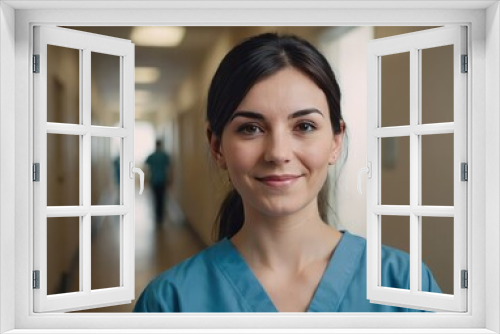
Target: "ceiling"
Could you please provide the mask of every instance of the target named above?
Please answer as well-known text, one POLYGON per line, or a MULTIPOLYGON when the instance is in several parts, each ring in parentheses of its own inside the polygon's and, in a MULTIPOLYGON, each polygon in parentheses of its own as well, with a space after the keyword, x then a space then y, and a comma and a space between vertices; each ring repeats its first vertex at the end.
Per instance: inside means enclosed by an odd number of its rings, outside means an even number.
MULTIPOLYGON (((237 36, 244 35, 250 27, 240 27, 188 26, 183 40, 178 47, 148 47, 135 45, 135 67, 155 67, 160 69, 160 77, 157 83, 151 84, 136 84, 135 91, 147 91, 147 105, 138 106, 136 102, 136 119, 154 119, 153 114, 164 109, 174 101, 180 85, 187 76, 193 71, 197 71, 223 30, 231 29, 231 33, 237 36)), ((100 89, 101 98, 108 112, 119 112, 117 90, 105 89, 116 84, 116 77, 108 73, 111 67, 104 63, 99 65, 99 69, 94 78, 103 89, 100 89)), ((73 26, 68 28, 103 35, 130 40, 133 27, 125 26, 73 26)), ((316 33, 323 27, 288 27, 285 31, 303 34, 316 33)))
MULTIPOLYGON (((204 55, 217 38, 219 28, 215 27, 187 27, 185 38, 179 46, 171 48, 167 47, 155 47, 135 46, 135 67, 155 67, 160 69, 160 76, 159 81, 153 84, 136 84, 136 90, 149 91, 151 98, 145 110, 151 112, 158 110, 161 104, 169 101, 177 92, 179 86, 183 79, 189 74, 191 70, 196 69, 203 60, 204 55)), ((130 40, 132 27, 103 27, 89 26, 87 27, 65 27, 69 28, 98 34, 130 40)), ((98 67, 103 69, 99 74, 98 80, 101 87, 109 87, 115 83, 106 80, 112 80, 113 76, 106 75, 106 64, 102 64, 98 67)), ((102 98, 104 103, 108 102, 108 106, 113 101, 120 101, 116 96, 109 96, 109 94, 113 94, 113 90, 102 90, 102 98)), ((116 109, 116 102, 111 108, 116 109)))

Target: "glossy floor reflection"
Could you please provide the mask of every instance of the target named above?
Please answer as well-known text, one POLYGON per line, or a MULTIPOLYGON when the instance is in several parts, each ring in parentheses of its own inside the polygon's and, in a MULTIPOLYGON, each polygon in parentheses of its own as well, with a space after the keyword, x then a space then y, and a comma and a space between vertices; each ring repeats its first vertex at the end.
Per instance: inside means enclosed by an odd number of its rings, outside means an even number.
MULTIPOLYGON (((200 251, 206 247, 191 228, 187 224, 180 222, 173 222, 168 213, 162 224, 157 225, 154 218, 152 192, 146 187, 142 195, 136 195, 135 215, 136 219, 135 260, 135 295, 137 299, 147 284, 160 273, 200 251)), ((94 263, 92 267, 92 286, 101 287, 112 286, 111 279, 119 269, 116 259, 119 258, 119 247, 113 247, 119 245, 118 238, 117 224, 109 224, 103 223, 92 242, 92 259, 94 263), (94 268, 107 268, 104 270, 94 270, 94 268)), ((135 304, 135 300, 128 304, 93 309, 80 312, 131 312, 135 304)))

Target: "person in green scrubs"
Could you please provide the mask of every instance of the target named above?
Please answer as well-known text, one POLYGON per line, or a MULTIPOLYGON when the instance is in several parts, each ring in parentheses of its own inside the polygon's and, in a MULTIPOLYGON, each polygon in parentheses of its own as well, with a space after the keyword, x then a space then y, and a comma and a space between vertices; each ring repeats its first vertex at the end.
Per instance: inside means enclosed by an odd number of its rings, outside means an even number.
MULTIPOLYGON (((341 111, 341 92, 333 72, 324 56, 308 42, 296 36, 267 33, 244 40, 225 56, 212 79, 207 102, 207 135, 212 157, 220 169, 226 171, 232 188, 221 206, 215 227, 217 243, 159 275, 146 287, 136 304, 134 312, 405 312, 418 310, 369 303, 366 297, 366 240, 347 231, 342 231, 327 223, 328 168, 341 160, 345 127, 341 111)), ((409 290, 409 255, 393 248, 382 246, 382 285, 409 290)), ((428 268, 423 264, 422 291, 441 292, 428 268)))

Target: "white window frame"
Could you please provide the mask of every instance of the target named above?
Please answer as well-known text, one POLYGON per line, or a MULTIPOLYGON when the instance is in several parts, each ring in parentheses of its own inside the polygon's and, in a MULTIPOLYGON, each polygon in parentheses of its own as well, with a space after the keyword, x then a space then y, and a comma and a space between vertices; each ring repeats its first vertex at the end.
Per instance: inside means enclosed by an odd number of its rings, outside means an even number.
POLYGON ((58 329, 65 333, 84 328, 93 333, 101 333, 126 329, 128 333, 145 333, 144 328, 169 328, 168 333, 183 332, 177 328, 191 328, 193 332, 218 332, 234 333, 236 328, 253 328, 252 332, 283 332, 282 328, 302 328, 296 333, 334 333, 349 329, 349 333, 373 333, 380 332, 415 333, 414 327, 421 333, 439 332, 500 333, 500 263, 499 259, 500 231, 498 222, 500 218, 500 176, 498 172, 500 161, 499 109, 500 103, 500 15, 498 1, 311 1, 235 1, 227 2, 205 1, 201 2, 97 1, 6 1, 0 3, 0 151, 0 294, 0 332, 22 333, 53 332, 58 329), (29 71, 31 62, 32 28, 34 24, 63 25, 254 25, 258 26, 281 25, 406 25, 410 26, 467 25, 471 47, 470 58, 469 94, 468 149, 471 155, 468 219, 471 223, 468 232, 471 237, 469 248, 469 312, 460 314, 444 313, 418 315, 396 314, 277 314, 273 315, 251 314, 198 315, 188 314, 34 314, 31 285, 32 219, 32 185, 31 180, 32 133, 31 77, 29 71))
POLYGON ((66 311, 77 310, 128 303, 134 298, 135 285, 135 189, 134 174, 130 169, 134 168, 134 88, 135 49, 132 41, 56 27, 46 26, 35 26, 34 31, 34 54, 39 54, 39 72, 33 75, 34 91, 33 102, 34 118, 34 162, 40 163, 39 181, 33 184, 34 217, 33 222, 34 239, 33 268, 39 271, 39 288, 34 290, 34 312, 66 311), (78 50, 80 62, 80 124, 70 124, 47 122, 47 48, 48 44, 78 50), (47 278, 47 222, 49 217, 77 217, 79 225, 79 245, 73 245, 79 248, 79 290, 75 292, 48 295, 47 278), (80 164, 78 173, 80 181, 79 205, 71 206, 47 206, 47 182, 49 173, 47 159, 47 134, 79 135, 80 164), (119 58, 119 79, 116 83, 120 93, 120 127, 98 126, 92 125, 91 114, 91 60, 93 51, 119 58), (119 286, 93 290, 91 282, 91 232, 92 218, 104 216, 118 216, 120 253, 119 273, 120 281, 119 286), (91 150, 92 138, 105 138, 119 138, 120 144, 120 205, 91 205, 91 150))
POLYGON ((460 181, 461 163, 467 163, 467 134, 466 127, 467 105, 467 85, 468 73, 462 73, 461 56, 468 54, 466 27, 457 25, 436 28, 369 41, 367 49, 368 72, 367 123, 367 160, 372 169, 371 176, 367 181, 367 295, 369 300, 375 303, 409 307, 432 311, 443 310, 461 312, 467 311, 467 289, 461 288, 461 270, 467 270, 467 188, 469 182, 460 181), (453 294, 448 294, 422 292, 422 229, 421 220, 423 216, 453 218, 453 244, 457 245, 453 251, 453 294), (453 47, 452 63, 453 83, 453 122, 422 124, 422 50, 448 45, 453 47), (447 134, 453 134, 453 169, 449 171, 453 176, 453 206, 422 205, 422 139, 424 135, 447 134), (409 218, 409 226, 410 286, 408 290, 381 286, 381 265, 382 217, 387 215, 404 216, 409 218), (409 52, 409 71, 410 77, 409 90, 409 125, 382 127, 381 93, 382 57, 409 52), (381 201, 382 174, 381 167, 382 138, 402 138, 409 138, 409 205, 383 205, 381 201))

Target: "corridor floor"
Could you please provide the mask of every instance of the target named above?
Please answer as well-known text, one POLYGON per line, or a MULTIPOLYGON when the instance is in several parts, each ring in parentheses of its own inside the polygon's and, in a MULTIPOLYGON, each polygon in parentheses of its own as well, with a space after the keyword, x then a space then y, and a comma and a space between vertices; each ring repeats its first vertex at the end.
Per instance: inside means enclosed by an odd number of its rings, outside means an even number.
MULTIPOLYGON (((155 222, 152 204, 153 203, 152 194, 146 187, 142 195, 136 195, 135 214, 136 222, 135 235, 135 296, 137 300, 146 285, 160 273, 207 247, 187 224, 174 222, 170 219, 168 213, 163 223, 158 226, 155 222)), ((92 243, 92 262, 92 286, 109 287, 110 277, 115 276, 115 281, 119 281, 119 268, 117 264, 119 260, 119 240, 117 230, 119 228, 118 224, 103 224, 92 243), (95 271, 94 268, 102 268, 95 271)), ((131 312, 135 304, 135 300, 128 304, 93 309, 80 312, 131 312)))

